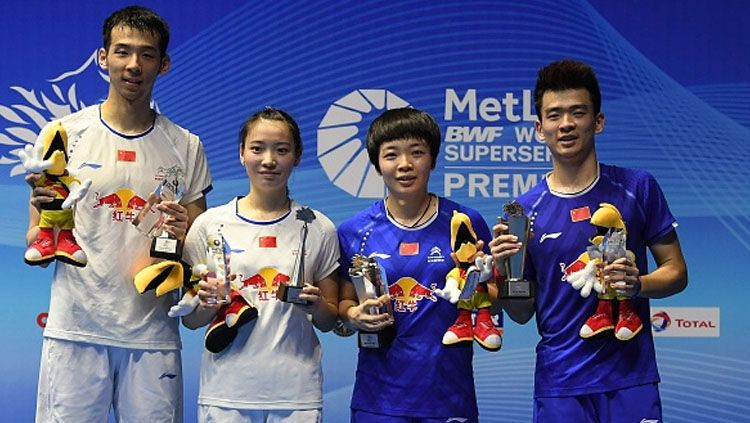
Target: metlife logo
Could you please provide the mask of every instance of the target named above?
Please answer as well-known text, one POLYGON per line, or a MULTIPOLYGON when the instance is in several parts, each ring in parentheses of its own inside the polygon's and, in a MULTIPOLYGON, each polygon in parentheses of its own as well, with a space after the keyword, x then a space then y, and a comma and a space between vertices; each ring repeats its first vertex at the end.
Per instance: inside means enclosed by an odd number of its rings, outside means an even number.
POLYGON ((366 145, 366 135, 371 122, 384 111, 409 106, 408 102, 386 89, 360 89, 351 92, 335 101, 328 109, 318 128, 317 155, 319 162, 331 182, 351 195, 360 198, 383 198, 385 194, 385 187, 381 177, 369 161, 366 145))
POLYGON ((534 127, 535 118, 532 92, 529 88, 520 91, 461 89, 449 87, 444 90, 444 111, 441 123, 445 125, 443 155, 441 159, 444 164, 444 196, 449 197, 456 195, 479 198, 512 199, 524 193, 536 184, 551 167, 551 155, 545 144, 538 136, 534 127))
MULTIPOLYGON (((435 116, 443 132, 443 148, 437 164, 443 181, 443 196, 465 195, 471 198, 475 197, 508 199, 517 197, 530 189, 551 167, 551 157, 549 151, 534 130, 533 100, 531 90, 526 89, 519 92, 495 91, 486 95, 474 88, 465 89, 445 88, 443 116, 435 116)), ((411 106, 409 102, 387 89, 357 89, 334 101, 328 108, 317 129, 317 157, 329 180, 336 186, 357 198, 382 198, 385 194, 385 186, 369 160, 366 148, 366 133, 373 119, 387 109, 411 106)))

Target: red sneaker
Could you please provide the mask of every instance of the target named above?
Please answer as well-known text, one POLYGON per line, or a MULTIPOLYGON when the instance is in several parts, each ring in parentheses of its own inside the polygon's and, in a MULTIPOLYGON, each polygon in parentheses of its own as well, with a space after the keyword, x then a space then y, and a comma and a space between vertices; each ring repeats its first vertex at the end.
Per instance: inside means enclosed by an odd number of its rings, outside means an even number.
POLYGON ((498 351, 502 345, 502 335, 493 322, 488 308, 478 309, 475 325, 473 331, 473 337, 481 347, 489 351, 498 351))
POLYGON ((41 228, 34 242, 29 246, 24 255, 24 261, 30 265, 45 265, 55 260, 55 256, 54 233, 52 228, 41 228))
POLYGON ((462 309, 460 309, 456 322, 447 330, 443 337, 442 342, 445 345, 455 345, 467 342, 471 343, 474 337, 472 328, 471 315, 471 311, 462 309))
POLYGON ((54 254, 56 259, 69 264, 80 267, 84 267, 87 263, 87 259, 86 255, 77 243, 77 242, 71 230, 60 230, 58 235, 56 252, 54 254))
POLYGON ((615 337, 622 341, 628 341, 637 335, 643 327, 642 322, 635 310, 631 299, 624 299, 619 302, 618 322, 615 331, 615 337))
POLYGON ((252 320, 257 317, 258 313, 257 309, 249 305, 237 291, 230 292, 230 303, 220 309, 215 316, 210 325, 205 336, 205 345, 206 349, 213 353, 219 353, 232 343, 237 335, 239 327, 252 320))
POLYGON ((596 311, 592 316, 587 319, 585 323, 581 328, 579 333, 582 338, 589 338, 605 331, 614 329, 615 325, 612 317, 613 313, 613 300, 599 299, 596 311))
POLYGON ((230 293, 230 304, 227 305, 228 309, 226 315, 225 321, 230 328, 234 327, 238 328, 250 321, 254 319, 258 316, 258 312, 256 308, 249 304, 247 302, 238 291, 232 290, 230 293))

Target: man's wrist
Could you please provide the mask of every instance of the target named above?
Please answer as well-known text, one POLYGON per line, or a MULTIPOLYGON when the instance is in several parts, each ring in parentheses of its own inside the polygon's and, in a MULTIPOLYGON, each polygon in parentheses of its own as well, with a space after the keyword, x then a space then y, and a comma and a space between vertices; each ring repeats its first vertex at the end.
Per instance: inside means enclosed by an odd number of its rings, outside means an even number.
POLYGON ((639 298, 642 291, 642 279, 640 275, 636 276, 637 282, 635 285, 635 292, 633 295, 634 298, 639 298))

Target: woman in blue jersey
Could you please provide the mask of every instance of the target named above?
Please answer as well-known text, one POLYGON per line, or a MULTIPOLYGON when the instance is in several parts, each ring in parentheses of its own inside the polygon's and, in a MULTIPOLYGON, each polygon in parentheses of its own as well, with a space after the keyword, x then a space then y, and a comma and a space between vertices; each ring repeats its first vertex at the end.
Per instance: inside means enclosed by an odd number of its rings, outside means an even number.
MULTIPOLYGON (((388 110, 372 122, 368 132, 367 147, 370 160, 383 179, 388 190, 387 196, 341 224, 338 231, 341 250, 341 276, 339 315, 350 326, 365 331, 379 331, 395 325, 395 339, 379 348, 361 348, 351 406, 352 422, 444 422, 451 418, 474 423, 478 418, 473 376, 471 343, 447 348, 442 342, 446 330, 457 322, 459 311, 455 305, 438 297, 434 291, 445 288, 446 275, 455 266, 451 256, 451 217, 456 210, 468 215, 479 240, 488 240, 490 235, 487 225, 476 211, 428 192, 428 181, 439 151, 441 136, 435 120, 427 113, 410 108, 388 110), (389 295, 359 303, 347 271, 355 254, 375 258, 387 276, 389 295), (370 308, 392 301, 394 320, 387 314, 369 314, 370 308)), ((484 339, 496 336, 498 349, 500 335, 491 320, 488 309, 478 315, 474 328, 469 320, 469 338, 484 339)))
POLYGON ((185 240, 184 257, 192 265, 205 263, 208 240, 223 237, 230 252, 229 268, 234 277, 233 285, 242 296, 233 296, 228 308, 236 311, 237 316, 250 315, 238 329, 226 329, 234 319, 217 313, 217 307, 205 303, 214 293, 216 279, 202 280, 198 294, 201 302, 197 309, 182 320, 187 327, 196 328, 211 323, 211 330, 237 331, 217 352, 204 351, 202 355, 198 414, 200 422, 321 422, 322 403, 321 350, 313 326, 323 331, 331 330, 337 319, 338 285, 336 275, 338 264, 338 247, 335 227, 324 214, 310 210, 288 197, 288 180, 302 153, 300 131, 294 120, 283 110, 266 108, 249 117, 240 130, 239 160, 249 176, 249 192, 221 206, 209 209, 194 222, 185 240), (275 298, 279 284, 289 281, 295 273, 295 263, 303 233, 306 237, 303 281, 307 283, 298 298, 309 301, 309 305, 288 303, 275 298), (304 223, 302 218, 307 218, 307 230, 302 230, 304 223), (249 312, 245 305, 258 310, 249 312), (233 307, 238 300, 241 307, 233 307))

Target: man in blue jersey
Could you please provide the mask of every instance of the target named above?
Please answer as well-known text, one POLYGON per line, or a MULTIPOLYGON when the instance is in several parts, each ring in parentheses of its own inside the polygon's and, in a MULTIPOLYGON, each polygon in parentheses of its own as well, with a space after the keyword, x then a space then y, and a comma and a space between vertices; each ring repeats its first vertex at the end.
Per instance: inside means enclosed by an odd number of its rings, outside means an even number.
MULTIPOLYGON (((439 126, 429 114, 412 108, 387 110, 372 123, 368 132, 367 145, 370 160, 388 188, 388 195, 341 224, 338 231, 341 251, 341 275, 343 279, 340 291, 339 313, 343 321, 361 330, 374 332, 395 324, 395 340, 378 348, 360 348, 351 406, 353 423, 442 423, 447 421, 478 422, 478 414, 473 376, 471 343, 446 348, 442 342, 446 330, 456 322, 460 312, 455 305, 438 297, 434 291, 445 288, 446 276, 456 265, 451 258, 451 218, 455 210, 464 213, 476 232, 479 250, 490 236, 489 229, 478 212, 428 192, 429 177, 435 166, 441 140, 439 126), (351 258, 356 254, 374 258, 385 271, 390 297, 386 295, 359 303, 347 270, 352 266, 351 258), (388 301, 393 302, 394 320, 387 313, 369 314, 368 310, 388 301)), ((464 328, 480 343, 499 335, 492 322, 488 310, 478 313, 474 327, 464 328)))
MULTIPOLYGON (((514 321, 525 324, 535 313, 541 339, 537 347, 534 402, 534 422, 623 422, 662 421, 658 384, 659 380, 651 331, 639 323, 650 321, 649 298, 663 298, 682 291, 687 286, 687 270, 675 229, 676 222, 655 179, 646 172, 598 163, 594 137, 605 129, 599 86, 593 68, 583 63, 563 59, 540 69, 535 90, 536 130, 551 152, 553 168, 542 181, 518 199, 531 221, 531 235, 527 241, 525 277, 538 285, 535 299, 504 299, 499 302, 514 321), (601 258, 603 237, 615 232, 626 239, 627 256, 608 261, 601 258), (647 249, 652 252, 657 268, 649 272, 647 268, 647 249), (593 286, 600 295, 588 295, 593 286)), ((521 245, 517 237, 507 233, 507 226, 498 223, 493 229, 495 236, 490 245, 494 258, 499 261, 519 252, 521 245)))

